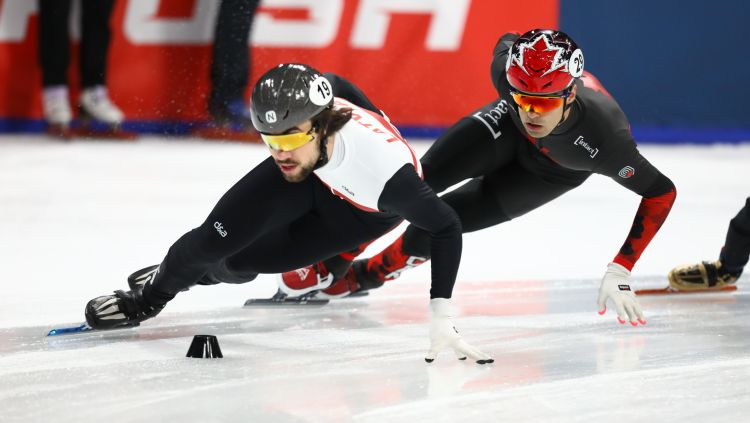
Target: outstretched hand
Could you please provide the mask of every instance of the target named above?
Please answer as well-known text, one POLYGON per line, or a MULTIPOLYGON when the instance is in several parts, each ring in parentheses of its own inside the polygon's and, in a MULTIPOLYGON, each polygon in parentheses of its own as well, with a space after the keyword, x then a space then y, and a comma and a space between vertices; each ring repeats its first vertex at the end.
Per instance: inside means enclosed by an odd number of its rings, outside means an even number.
POLYGON ((607 270, 602 280, 599 292, 598 299, 599 315, 606 313, 606 303, 610 298, 616 307, 618 323, 623 324, 629 320, 631 325, 637 326, 639 322, 642 326, 646 324, 642 309, 634 293, 629 286, 630 271, 618 263, 609 263, 607 270))
POLYGON ((429 363, 434 361, 439 352, 446 350, 452 350, 459 360, 464 360, 468 357, 480 364, 487 364, 495 362, 491 357, 464 341, 454 326, 451 319, 453 315, 450 299, 440 298, 433 298, 430 303, 430 339, 431 343, 430 348, 425 357, 425 361, 429 363))

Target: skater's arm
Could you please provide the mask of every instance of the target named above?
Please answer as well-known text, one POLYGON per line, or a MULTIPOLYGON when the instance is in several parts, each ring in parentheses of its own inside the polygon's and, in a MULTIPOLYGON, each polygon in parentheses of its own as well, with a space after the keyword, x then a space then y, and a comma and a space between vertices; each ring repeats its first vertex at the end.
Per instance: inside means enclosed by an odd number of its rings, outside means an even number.
POLYGON ((613 261, 631 271, 637 261, 666 219, 676 198, 676 189, 672 181, 644 158, 636 148, 634 142, 630 141, 606 159, 597 171, 610 177, 617 182, 642 197, 639 207, 636 213, 629 233, 613 261))
POLYGON ((386 184, 378 204, 380 210, 394 213, 403 217, 412 224, 428 232, 431 239, 432 281, 430 294, 432 298, 451 298, 452 291, 461 257, 462 240, 460 220, 454 210, 444 202, 419 178, 412 165, 407 164, 400 168, 386 184))
POLYGON ((494 361, 490 356, 464 341, 451 320, 456 315, 450 300, 460 260, 462 239, 460 221, 455 211, 438 197, 418 176, 413 166, 407 164, 400 168, 387 183, 379 202, 379 208, 400 214, 412 224, 428 232, 431 238, 432 278, 429 322, 430 348, 425 356, 425 361, 429 363, 435 360, 438 354, 444 350, 452 351, 461 360, 468 358, 479 364, 488 364, 494 361))
POLYGON ((613 261, 631 270, 637 261, 666 219, 672 207, 676 197, 676 189, 670 179, 662 175, 654 184, 653 192, 643 195, 628 236, 613 261))

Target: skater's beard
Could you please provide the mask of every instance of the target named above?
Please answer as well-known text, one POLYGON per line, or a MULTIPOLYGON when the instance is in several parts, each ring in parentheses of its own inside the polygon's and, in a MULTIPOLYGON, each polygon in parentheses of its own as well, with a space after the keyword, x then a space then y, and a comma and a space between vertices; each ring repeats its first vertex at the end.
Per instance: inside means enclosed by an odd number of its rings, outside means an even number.
POLYGON ((304 180, 313 172, 315 164, 317 161, 317 156, 316 159, 309 163, 301 163, 297 161, 289 159, 283 160, 277 160, 276 162, 278 166, 284 165, 289 166, 291 165, 296 167, 293 172, 282 172, 282 175, 286 181, 295 183, 300 182, 304 180))

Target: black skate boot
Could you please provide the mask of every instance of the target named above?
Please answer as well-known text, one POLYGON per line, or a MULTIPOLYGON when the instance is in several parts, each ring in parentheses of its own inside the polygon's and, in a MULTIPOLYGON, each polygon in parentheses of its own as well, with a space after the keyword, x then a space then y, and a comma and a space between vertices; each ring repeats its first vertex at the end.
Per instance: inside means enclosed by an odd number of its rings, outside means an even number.
POLYGON ((196 129, 194 133, 198 136, 208 139, 215 139, 244 142, 261 142, 260 134, 254 129, 250 115, 249 108, 243 99, 239 98, 232 101, 211 100, 208 109, 212 121, 207 126, 196 129))
POLYGON ((137 326, 143 321, 156 316, 163 308, 163 306, 153 306, 144 299, 141 289, 132 291, 125 291, 119 290, 115 291, 113 295, 107 295, 98 297, 88 302, 85 309, 85 315, 87 323, 91 328, 98 329, 108 329, 131 326, 137 326))
POLYGON ((160 265, 156 264, 139 270, 133 273, 127 278, 128 284, 131 290, 138 290, 142 289, 145 284, 153 281, 159 271, 160 265))
POLYGON ((672 289, 680 291, 687 291, 719 289, 728 285, 734 284, 740 276, 741 272, 731 272, 723 267, 721 261, 717 260, 712 262, 704 261, 696 264, 679 266, 671 270, 668 275, 669 282, 672 289))

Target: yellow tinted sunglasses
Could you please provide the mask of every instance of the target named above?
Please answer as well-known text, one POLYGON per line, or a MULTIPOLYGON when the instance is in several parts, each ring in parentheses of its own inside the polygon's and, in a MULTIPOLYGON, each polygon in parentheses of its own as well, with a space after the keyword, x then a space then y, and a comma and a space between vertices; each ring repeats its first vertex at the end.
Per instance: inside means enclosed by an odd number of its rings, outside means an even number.
POLYGON ((312 127, 311 130, 306 133, 301 132, 281 135, 274 135, 261 133, 261 137, 266 145, 272 149, 279 151, 290 151, 296 149, 313 140, 314 138, 312 127))

